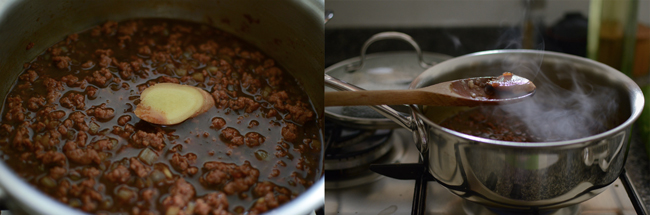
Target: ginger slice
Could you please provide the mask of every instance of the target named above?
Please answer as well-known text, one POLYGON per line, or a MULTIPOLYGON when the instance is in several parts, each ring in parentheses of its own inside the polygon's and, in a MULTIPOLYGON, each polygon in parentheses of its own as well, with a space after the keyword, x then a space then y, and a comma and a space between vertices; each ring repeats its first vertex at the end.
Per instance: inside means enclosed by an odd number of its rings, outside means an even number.
POLYGON ((154 124, 169 125, 177 124, 203 113, 206 112, 215 105, 214 100, 210 94, 204 90, 196 87, 185 85, 170 83, 159 83, 144 90, 141 94, 139 103, 134 111, 135 115, 141 119, 154 124))

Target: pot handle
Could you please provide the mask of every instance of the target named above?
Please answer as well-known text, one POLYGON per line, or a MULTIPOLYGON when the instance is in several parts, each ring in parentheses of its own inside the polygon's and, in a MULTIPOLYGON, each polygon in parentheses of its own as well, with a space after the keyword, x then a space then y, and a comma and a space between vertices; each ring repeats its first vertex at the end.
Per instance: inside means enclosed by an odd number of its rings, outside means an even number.
MULTIPOLYGON (((373 109, 379 113, 395 122, 399 125, 413 132, 417 129, 412 121, 410 117, 405 117, 401 115, 395 110, 391 108, 387 105, 369 106, 373 109)), ((331 88, 335 89, 339 91, 360 91, 364 89, 348 83, 341 80, 325 74, 324 77, 325 85, 331 88)))
POLYGON ((405 41, 409 43, 415 50, 417 54, 420 66, 425 69, 426 69, 434 65, 434 63, 428 63, 424 61, 424 57, 422 52, 419 46, 412 38, 412 37, 407 34, 399 32, 383 32, 374 35, 365 42, 362 48, 360 57, 359 64, 351 64, 346 67, 346 72, 353 72, 363 67, 367 48, 373 43, 380 40, 392 39, 396 39, 405 41))

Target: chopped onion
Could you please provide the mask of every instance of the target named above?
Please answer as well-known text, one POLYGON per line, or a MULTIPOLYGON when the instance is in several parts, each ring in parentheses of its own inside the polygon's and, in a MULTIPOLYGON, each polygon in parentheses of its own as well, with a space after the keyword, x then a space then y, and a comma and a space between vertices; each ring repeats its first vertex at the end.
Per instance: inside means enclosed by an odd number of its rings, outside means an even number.
POLYGON ((256 158, 261 161, 264 160, 266 160, 268 157, 268 153, 264 150, 258 150, 254 152, 256 158))
POLYGON ((57 186, 57 185, 56 181, 48 176, 45 176, 40 179, 41 186, 42 185, 49 188, 53 188, 57 186))
POLYGON ((241 206, 238 206, 234 208, 233 211, 234 212, 237 214, 243 214, 245 210, 246 209, 241 206))
POLYGON ((182 69, 176 69, 175 71, 176 75, 180 76, 184 76, 187 75, 187 71, 188 70, 184 69, 180 68, 182 69))
POLYGON ((215 75, 218 70, 218 68, 214 66, 208 66, 206 69, 209 73, 215 75))
POLYGON ((77 181, 81 179, 81 175, 75 171, 71 171, 69 175, 70 179, 74 181, 77 181))
POLYGON ((140 160, 149 165, 153 165, 153 164, 158 158, 159 157, 158 154, 149 148, 145 148, 140 152, 139 157, 140 160))
POLYGON ((171 208, 170 206, 166 212, 166 215, 175 215, 179 214, 180 210, 180 208, 176 206, 171 206, 171 208))
POLYGON ((163 170, 164 173, 167 178, 172 178, 173 175, 172 175, 170 171, 166 166, 163 170))
POLYGON ((70 207, 77 208, 81 206, 82 204, 80 200, 76 198, 74 198, 69 200, 68 204, 70 207))
POLYGON ((262 92, 262 96, 265 98, 267 98, 270 94, 272 90, 269 86, 265 86, 262 92))
POLYGON ((199 82, 203 82, 204 81, 204 77, 202 73, 198 72, 192 74, 193 79, 199 82))
POLYGON ((49 141, 50 141, 50 135, 48 132, 47 135, 46 133, 40 141, 42 145, 47 146, 49 141))
POLYGON ((195 202, 189 202, 186 208, 185 213, 188 214, 193 214, 193 213, 195 206, 195 202))
POLYGON ((98 154, 100 158, 101 161, 106 160, 106 159, 111 157, 111 154, 106 152, 99 152, 98 154))
POLYGON ((93 121, 93 122, 90 123, 89 128, 89 132, 92 134, 96 134, 98 131, 100 127, 97 123, 93 121))
POLYGON ((105 209, 110 209, 113 205, 113 201, 112 203, 111 199, 107 199, 103 201, 101 205, 102 208, 105 209))
POLYGON ((161 181, 165 179, 165 174, 158 170, 154 170, 151 174, 150 176, 153 181, 154 182, 156 183, 161 181))
POLYGON ((76 135, 76 131, 72 129, 68 129, 67 133, 66 134, 66 138, 70 140, 73 140, 74 139, 76 135))
POLYGON ((110 140, 112 144, 112 148, 116 148, 118 143, 118 140, 116 139, 110 138, 110 140))
POLYGON ((119 189, 117 193, 117 196, 121 201, 126 202, 127 202, 135 196, 135 192, 127 188, 122 187, 122 188, 119 189))

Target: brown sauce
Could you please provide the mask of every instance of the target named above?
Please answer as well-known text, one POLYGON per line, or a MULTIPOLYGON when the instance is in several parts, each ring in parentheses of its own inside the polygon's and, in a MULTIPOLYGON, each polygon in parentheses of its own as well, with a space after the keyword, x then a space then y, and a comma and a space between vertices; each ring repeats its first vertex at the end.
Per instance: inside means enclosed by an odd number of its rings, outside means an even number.
POLYGON ((497 108, 487 107, 480 107, 461 112, 439 123, 443 127, 463 133, 483 138, 517 142, 537 142, 541 141, 541 138, 531 134, 524 122, 513 116, 497 108))
POLYGON ((23 178, 47 194, 63 203, 87 212, 105 214, 123 213, 136 214, 176 214, 181 213, 258 214, 286 203, 310 187, 321 174, 319 167, 321 151, 315 114, 308 98, 293 78, 271 59, 255 48, 233 36, 209 26, 176 20, 142 19, 117 23, 110 21, 84 32, 70 35, 27 65, 5 100, 0 123, 0 157, 23 178), (139 101, 139 94, 148 87, 161 82, 171 82, 197 86, 211 93, 217 106, 200 116, 172 126, 159 126, 139 120, 133 112, 139 101))
POLYGON ((453 81, 450 87, 452 91, 462 96, 481 100, 486 99, 504 99, 518 97, 529 93, 535 90, 535 85, 529 80, 519 76, 514 75, 510 72, 506 72, 497 77, 474 78, 466 79, 459 81, 453 81))

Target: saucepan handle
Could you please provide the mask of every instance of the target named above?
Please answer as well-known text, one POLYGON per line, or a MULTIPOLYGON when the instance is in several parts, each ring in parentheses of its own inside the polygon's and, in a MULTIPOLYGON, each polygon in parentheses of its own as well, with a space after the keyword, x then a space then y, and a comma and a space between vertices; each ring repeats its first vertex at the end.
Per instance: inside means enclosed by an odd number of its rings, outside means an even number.
MULTIPOLYGON (((375 106, 369 106, 373 109, 379 113, 395 122, 399 125, 412 131, 413 132, 416 128, 412 122, 410 117, 406 117, 399 114, 399 112, 393 109, 387 105, 379 105, 375 106)), ((339 91, 356 91, 365 90, 361 88, 325 74, 324 77, 325 85, 331 88, 335 89, 339 91)))

